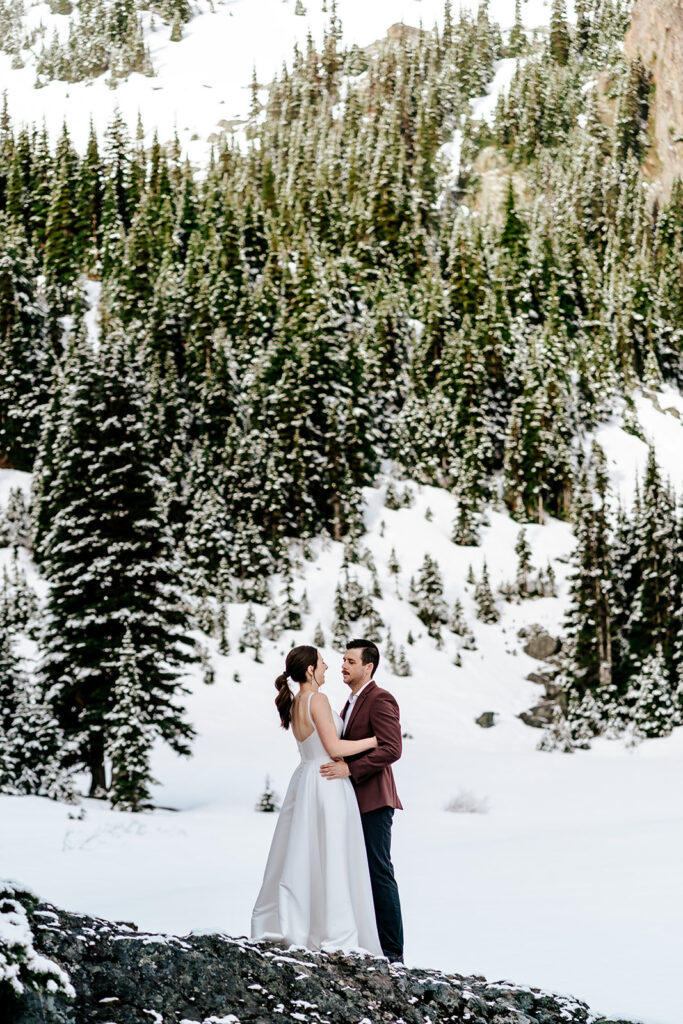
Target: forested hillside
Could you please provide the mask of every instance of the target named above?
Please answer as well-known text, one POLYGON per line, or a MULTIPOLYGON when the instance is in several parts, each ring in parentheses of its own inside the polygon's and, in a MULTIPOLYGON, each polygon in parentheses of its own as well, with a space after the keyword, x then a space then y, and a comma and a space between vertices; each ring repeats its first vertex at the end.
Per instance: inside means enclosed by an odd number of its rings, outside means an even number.
MULTIPOLYGON (((33 792, 20 716, 9 715, 15 661, 11 631, 32 628, 42 653, 40 673, 22 698, 45 709, 54 738, 49 793, 63 793, 63 766, 89 766, 93 792, 134 807, 146 798, 147 752, 155 735, 185 752, 192 733, 180 706, 182 667, 195 658, 192 625, 221 636, 230 602, 272 603, 272 636, 291 627, 294 599, 270 594, 269 576, 290 573, 290 542, 323 536, 346 541, 351 563, 360 558, 361 493, 389 464, 394 475, 447 489, 458 499, 452 541, 473 547, 491 508, 506 508, 520 524, 560 518, 574 523, 579 540, 564 668, 565 697, 545 744, 571 748, 606 730, 658 735, 681 723, 683 663, 682 536, 679 506, 652 458, 634 510, 616 511, 591 431, 622 400, 631 408, 633 387, 683 383, 683 193, 678 183, 666 207, 650 203, 642 163, 648 147, 649 73, 621 53, 629 7, 617 0, 578 3, 576 25, 568 23, 562 0, 554 0, 549 33, 530 40, 520 21, 504 37, 483 2, 476 17, 446 9, 443 30, 407 30, 368 51, 344 48, 333 8, 323 47, 298 51, 267 93, 254 86, 247 145, 218 144, 202 174, 195 172, 178 145, 145 147, 118 116, 77 153, 66 125, 54 150, 43 127, 15 124, 6 101, 0 132, 0 465, 35 473, 31 511, 15 492, 3 526, 11 543, 27 544, 48 584, 43 627, 33 623, 20 577, 4 588, 8 620, 0 673, 14 753, 1 773, 7 787, 33 792), (471 100, 483 94, 502 58, 516 60, 514 76, 490 123, 473 118, 471 100), (461 154, 455 169, 445 161, 443 146, 456 136, 461 154), (98 344, 87 329, 93 295, 99 304, 98 344), (493 167, 502 202, 483 201, 493 167)), ((80 4, 70 39, 45 46, 45 75, 69 78, 145 65, 136 4, 122 7, 123 22, 110 25, 96 1, 80 4), (117 52, 81 46, 90 18, 98 22, 117 52)), ((438 604, 439 576, 428 565, 412 596, 432 636, 463 627, 438 604)), ((340 596, 338 625, 372 619, 371 608, 340 596)), ((522 534, 518 585, 507 598, 527 598, 522 534)), ((190 14, 183 3, 157 8, 178 24, 190 14)))

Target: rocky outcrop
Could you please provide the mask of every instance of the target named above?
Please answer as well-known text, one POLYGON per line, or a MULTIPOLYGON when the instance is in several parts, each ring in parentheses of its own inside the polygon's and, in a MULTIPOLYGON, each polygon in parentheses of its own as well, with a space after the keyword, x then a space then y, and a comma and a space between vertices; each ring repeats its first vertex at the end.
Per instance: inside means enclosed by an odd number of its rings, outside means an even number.
POLYGON ((496 714, 492 711, 485 711, 475 719, 475 724, 477 724, 483 728, 490 728, 494 726, 496 721, 496 714))
POLYGON ((542 671, 530 673, 527 677, 528 681, 544 686, 545 696, 532 708, 519 714, 518 717, 527 725, 534 728, 545 728, 553 722, 558 706, 562 707, 564 700, 562 686, 555 682, 559 669, 559 654, 563 645, 560 639, 551 635, 545 628, 536 623, 520 630, 517 635, 525 641, 523 652, 533 658, 546 663, 542 671))
POLYGON ((549 699, 542 699, 539 704, 527 711, 522 712, 517 716, 527 725, 534 728, 544 728, 548 726, 553 722, 558 703, 557 701, 549 699))
POLYGON ((630 59, 640 56, 646 66, 652 71, 655 89, 650 118, 657 161, 656 173, 659 193, 665 197, 669 196, 675 176, 683 178, 683 73, 683 0, 636 0, 632 11, 631 22, 625 41, 625 52, 630 59))
POLYGON ((518 636, 526 641, 523 650, 527 655, 538 660, 549 661, 561 651, 561 640, 551 635, 542 626, 535 624, 519 630, 518 636))
POLYGON ((573 999, 503 982, 488 983, 483 977, 467 977, 389 965, 386 961, 354 956, 315 954, 299 949, 285 949, 271 943, 256 944, 218 934, 180 937, 139 932, 134 925, 65 912, 14 890, 13 897, 21 901, 30 920, 36 956, 46 958, 69 975, 77 996, 43 987, 26 987, 20 996, 0 977, 0 1017, 4 1024, 262 1024, 416 1024, 459 1022, 482 1024, 623 1024, 627 1022, 598 1021, 585 1004, 573 999))

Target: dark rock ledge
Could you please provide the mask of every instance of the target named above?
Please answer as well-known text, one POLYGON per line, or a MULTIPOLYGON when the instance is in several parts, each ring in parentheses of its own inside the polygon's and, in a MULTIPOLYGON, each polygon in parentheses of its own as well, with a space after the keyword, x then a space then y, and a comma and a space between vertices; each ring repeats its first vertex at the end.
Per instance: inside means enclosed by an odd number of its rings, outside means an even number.
MULTIPOLYGON (((628 1024, 596 1018, 584 1003, 559 995, 502 982, 489 983, 484 978, 389 966, 385 961, 356 956, 314 954, 301 950, 288 951, 271 943, 253 943, 219 934, 178 936, 142 933, 133 924, 107 921, 61 910, 15 888, 0 887, 0 901, 9 895, 30 924, 33 960, 46 971, 44 957, 67 972, 76 995, 73 999, 25 973, 24 993, 17 995, 7 981, 0 981, 0 1021, 4 1024, 254 1024, 441 1024, 448 1021, 488 1024, 628 1024)), ((2 975, 3 944, 0 938, 0 979, 2 975)))

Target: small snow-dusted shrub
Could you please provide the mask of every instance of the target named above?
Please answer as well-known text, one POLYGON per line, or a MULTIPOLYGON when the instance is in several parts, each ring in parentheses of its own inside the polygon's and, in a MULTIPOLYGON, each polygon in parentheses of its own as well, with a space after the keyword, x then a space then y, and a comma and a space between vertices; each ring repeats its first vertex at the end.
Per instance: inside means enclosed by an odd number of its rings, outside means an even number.
POLYGON ((279 796, 272 788, 270 777, 266 776, 264 791, 254 809, 259 812, 272 813, 276 812, 280 810, 279 796))
POLYGON ((445 806, 446 811, 454 813, 487 813, 489 809, 489 799, 485 796, 480 796, 469 791, 461 789, 445 806))
POLYGON ((57 964, 35 951, 33 944, 33 937, 28 912, 23 904, 27 898, 32 901, 35 897, 23 889, 18 889, 13 883, 2 881, 0 885, 0 1005, 11 993, 19 997, 28 989, 36 989, 51 995, 61 994, 75 999, 75 992, 65 971, 57 964), (24 902, 20 901, 19 896, 24 897, 24 902))

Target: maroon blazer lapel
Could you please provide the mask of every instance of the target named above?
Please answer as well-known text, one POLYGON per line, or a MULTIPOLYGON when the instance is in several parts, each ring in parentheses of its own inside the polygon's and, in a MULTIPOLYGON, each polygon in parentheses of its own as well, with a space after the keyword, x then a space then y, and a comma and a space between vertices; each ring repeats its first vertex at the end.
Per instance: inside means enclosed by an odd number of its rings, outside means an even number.
POLYGON ((356 716, 359 709, 362 705, 373 688, 376 688, 376 683, 371 680, 365 687, 355 702, 346 729, 342 731, 347 735, 356 716))

